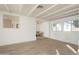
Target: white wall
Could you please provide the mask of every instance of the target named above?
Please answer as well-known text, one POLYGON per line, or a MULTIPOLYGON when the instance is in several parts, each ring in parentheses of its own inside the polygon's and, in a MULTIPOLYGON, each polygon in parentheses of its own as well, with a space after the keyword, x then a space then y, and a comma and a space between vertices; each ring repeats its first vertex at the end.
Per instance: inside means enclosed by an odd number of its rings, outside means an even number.
MULTIPOLYGON (((59 23, 69 20, 75 20, 75 16, 71 17, 55 20, 57 21, 47 21, 43 23, 40 24, 40 31, 42 31, 43 32, 45 37, 47 37, 61 41, 72 43, 78 45, 79 36, 79 32, 65 32, 63 31, 59 32, 55 32, 51 30, 50 25, 51 24, 55 23, 59 23), (49 25, 49 29, 48 27, 49 25)), ((62 25, 63 25, 63 24, 62 23, 62 25)))
POLYGON ((46 37, 49 37, 49 22, 43 22, 45 23, 41 23, 39 27, 40 27, 40 31, 44 33, 42 34, 46 37))
POLYGON ((39 24, 36 24, 36 31, 40 31, 39 28, 40 30, 39 25, 39 24))
POLYGON ((3 28, 2 24, 3 25, 2 23, 3 19, 3 15, 1 12, 0 17, 0 46, 3 45, 5 45, 17 43, 31 41, 36 40, 36 19, 29 17, 23 16, 19 16, 19 28, 18 29, 14 28, 3 28))

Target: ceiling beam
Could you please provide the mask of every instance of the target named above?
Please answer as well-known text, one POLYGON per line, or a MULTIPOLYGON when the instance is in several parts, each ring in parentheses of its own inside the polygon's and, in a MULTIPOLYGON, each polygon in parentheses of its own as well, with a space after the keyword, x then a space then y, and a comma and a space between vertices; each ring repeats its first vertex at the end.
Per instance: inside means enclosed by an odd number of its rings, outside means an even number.
POLYGON ((4 4, 4 6, 8 12, 10 11, 7 5, 8 4, 4 4))
POLYGON ((34 8, 26 15, 28 16, 33 13, 33 11, 40 5, 38 4, 34 6, 34 8))
POLYGON ((54 14, 63 10, 71 7, 75 5, 71 5, 63 8, 62 8, 55 12, 53 12, 47 15, 46 15, 42 17, 46 17, 50 15, 54 14))
POLYGON ((52 6, 42 12, 35 16, 36 17, 40 16, 42 14, 55 7, 56 6, 58 5, 52 5, 52 6))

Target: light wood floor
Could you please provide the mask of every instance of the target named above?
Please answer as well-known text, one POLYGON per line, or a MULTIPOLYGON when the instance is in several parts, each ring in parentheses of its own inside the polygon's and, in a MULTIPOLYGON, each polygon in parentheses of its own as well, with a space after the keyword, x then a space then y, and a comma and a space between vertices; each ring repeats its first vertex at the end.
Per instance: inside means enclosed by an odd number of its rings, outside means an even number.
POLYGON ((63 42, 51 39, 42 37, 37 37, 37 40, 36 41, 28 42, 21 43, 10 45, 4 46, 0 46, 0 54, 3 55, 54 55, 58 54, 63 55, 77 55, 67 47, 66 44, 70 45, 71 47, 75 49, 76 52, 78 48, 78 46, 76 46, 76 45, 63 42), (59 51, 56 51, 57 50, 59 51), (57 54, 57 52, 58 52, 58 53, 57 54))

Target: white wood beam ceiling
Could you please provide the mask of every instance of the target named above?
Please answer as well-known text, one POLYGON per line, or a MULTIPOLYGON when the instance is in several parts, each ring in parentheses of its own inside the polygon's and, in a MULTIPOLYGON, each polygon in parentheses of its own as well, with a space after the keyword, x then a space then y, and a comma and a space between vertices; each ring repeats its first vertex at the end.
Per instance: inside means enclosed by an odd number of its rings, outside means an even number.
POLYGON ((19 7, 19 14, 22 10, 23 4, 22 6, 22 3, 19 7))
POLYGON ((48 14, 44 16, 41 17, 46 17, 56 13, 66 9, 71 7, 75 5, 71 5, 66 7, 65 7, 54 12, 48 14))
POLYGON ((10 11, 7 5, 5 3, 4 6, 9 13, 10 11))
MULTIPOLYGON (((59 9, 55 10, 53 12, 52 11, 50 13, 45 14, 46 12, 49 12, 50 10, 53 10, 53 8, 58 7, 57 5, 58 5, 58 4, 55 4, 55 5, 51 5, 51 6, 49 6, 47 9, 44 10, 39 12, 37 15, 34 15, 34 17, 39 18, 39 19, 48 19, 48 20, 56 17, 56 16, 65 16, 63 14, 66 14, 74 10, 71 10, 69 8, 72 8, 75 4, 72 4, 65 7, 62 7, 62 8, 59 7, 59 9), (64 10, 68 9, 70 11, 62 12, 64 10), (38 17, 41 16, 40 18, 38 17), (54 15, 53 17, 52 15, 54 15), (57 14, 57 13, 59 13, 57 14), (42 16, 42 15, 44 15, 42 16)), ((11 5, 16 8, 13 8, 11 7, 10 3, 8 6, 7 4, 3 4, 4 7, 0 7, 2 8, 5 9, 5 13, 7 11, 7 12, 11 12, 12 11, 12 12, 15 12, 15 11, 19 13, 16 13, 18 14, 21 15, 21 13, 25 13, 24 16, 31 16, 31 14, 33 14, 34 11, 37 10, 38 11, 38 10, 37 8, 39 5, 42 5, 42 4, 36 4, 33 6, 31 5, 32 8, 29 7, 26 3, 26 6, 23 5, 23 4, 17 4, 17 5, 14 4, 14 5, 11 5), (28 13, 26 13, 24 12, 24 10, 27 11, 28 13), (23 9, 23 7, 27 7, 23 9), (29 12, 27 11, 28 8, 29 12), (18 8, 18 7, 20 7, 18 8), (17 10, 16 9, 17 8, 17 10), (9 6, 10 6, 10 7, 9 6), (12 9, 11 9, 12 8, 12 9)), ((47 6, 43 6, 43 8, 47 6)), ((79 6, 79 4, 77 4, 79 6)), ((61 6, 60 4, 59 4, 61 6)), ((62 4, 63 5, 63 4, 62 4)), ((1 5, 2 6, 2 5, 1 5)), ((79 8, 79 7, 78 8, 79 8)), ((40 8, 41 9, 41 8, 40 8)))
MULTIPOLYGON (((72 9, 74 10, 69 10, 69 11, 58 14, 54 16, 55 17, 62 16, 60 15, 69 14, 67 13, 72 12, 72 14, 76 14, 73 12, 76 11, 77 13, 77 9, 72 9)), ((45 19, 49 19, 47 20, 52 19, 54 18, 52 17, 48 17, 48 18, 45 19)))

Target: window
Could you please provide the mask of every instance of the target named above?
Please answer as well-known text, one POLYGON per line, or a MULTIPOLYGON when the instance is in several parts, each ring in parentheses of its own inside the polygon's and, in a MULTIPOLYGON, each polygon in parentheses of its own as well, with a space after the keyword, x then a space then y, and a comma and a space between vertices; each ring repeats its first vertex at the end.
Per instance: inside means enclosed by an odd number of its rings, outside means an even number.
POLYGON ((6 28, 19 28, 19 21, 17 16, 5 15, 3 17, 3 27, 6 28))
POLYGON ((54 31, 56 31, 56 24, 53 24, 52 29, 54 31))
POLYGON ((60 31, 69 31, 67 32, 75 31, 79 31, 79 20, 78 19, 76 20, 70 20, 58 23, 51 23, 50 25, 50 29, 55 32, 60 31))
POLYGON ((71 31, 71 23, 73 22, 69 21, 65 21, 64 24, 64 31, 71 31))
POLYGON ((79 20, 73 20, 72 23, 72 31, 79 31, 79 20))
POLYGON ((52 30, 55 31, 61 31, 61 24, 57 23, 56 25, 56 23, 52 25, 52 30))
POLYGON ((57 26, 57 31, 61 31, 62 30, 61 25, 62 24, 57 24, 56 28, 57 26))
POLYGON ((79 31, 79 20, 73 20, 69 21, 65 21, 64 24, 64 31, 79 31))

